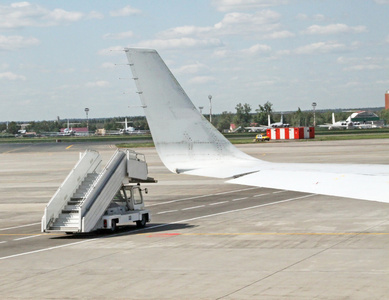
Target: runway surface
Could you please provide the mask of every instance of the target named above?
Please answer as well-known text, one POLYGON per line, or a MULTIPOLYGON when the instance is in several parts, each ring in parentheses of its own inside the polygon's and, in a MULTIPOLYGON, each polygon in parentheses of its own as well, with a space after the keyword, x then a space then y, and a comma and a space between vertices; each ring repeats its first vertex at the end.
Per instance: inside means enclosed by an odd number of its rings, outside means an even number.
MULTIPOLYGON (((0 258, 1 276, 0 295, 2 299, 22 298, 35 299, 227 299, 385 299, 389 292, 389 204, 254 187, 226 184, 222 180, 172 174, 162 165, 154 148, 140 148, 135 150, 146 155, 150 175, 160 182, 147 185, 146 204, 152 215, 152 221, 146 229, 139 230, 134 226, 123 228, 114 234, 93 233, 84 235, 41 234, 40 222, 46 204, 78 160, 78 153, 88 148, 98 150, 106 163, 115 150, 114 146, 100 143, 80 144, 53 143, 49 144, 18 144, 0 145, 0 258)), ((274 142, 238 146, 246 153, 268 161, 283 162, 360 163, 376 163, 389 164, 389 140, 370 140, 366 141, 302 142, 274 142)))

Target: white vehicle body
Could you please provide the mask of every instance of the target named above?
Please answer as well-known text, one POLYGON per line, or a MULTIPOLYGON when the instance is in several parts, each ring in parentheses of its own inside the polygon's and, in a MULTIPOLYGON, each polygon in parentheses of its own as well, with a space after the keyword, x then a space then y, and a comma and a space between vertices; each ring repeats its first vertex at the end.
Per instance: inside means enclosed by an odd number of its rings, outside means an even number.
POLYGON ((102 217, 100 222, 95 229, 108 229, 115 231, 117 226, 129 225, 135 222, 139 228, 145 227, 146 223, 151 221, 151 219, 149 211, 145 209, 143 198, 142 190, 139 185, 135 186, 123 185, 121 189, 120 189, 102 217))
POLYGON ((328 164, 302 163, 271 163, 250 156, 235 147, 201 115, 159 55, 155 50, 145 49, 125 49, 137 88, 158 154, 167 168, 175 173, 224 178, 231 183, 273 188, 383 202, 389 202, 389 165, 384 165, 328 164))

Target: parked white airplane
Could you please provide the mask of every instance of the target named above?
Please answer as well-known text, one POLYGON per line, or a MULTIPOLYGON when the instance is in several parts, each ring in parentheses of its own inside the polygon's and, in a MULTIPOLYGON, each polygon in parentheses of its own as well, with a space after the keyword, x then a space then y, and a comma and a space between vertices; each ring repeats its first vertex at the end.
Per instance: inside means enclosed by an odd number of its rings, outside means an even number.
POLYGON ((356 124, 355 124, 352 122, 350 116, 347 120, 343 121, 335 121, 335 116, 333 112, 332 115, 332 124, 328 124, 318 125, 320 127, 324 127, 330 129, 328 130, 337 129, 354 129, 356 124))
POLYGON ((270 116, 269 114, 268 117, 268 124, 267 126, 263 125, 259 126, 253 126, 245 127, 246 130, 249 130, 249 132, 253 132, 266 131, 267 129, 276 128, 285 128, 290 127, 290 124, 284 123, 283 122, 283 114, 281 114, 281 117, 280 122, 271 123, 270 116))
POLYGON ((142 134, 149 133, 149 131, 147 130, 137 130, 136 128, 129 126, 128 125, 127 119, 126 117, 124 122, 118 122, 116 123, 120 123, 124 124, 124 128, 121 129, 120 128, 118 133, 121 134, 142 134))
POLYGON ((119 129, 119 134, 130 134, 135 132, 135 128, 130 126, 128 126, 127 118, 126 117, 124 122, 116 122, 119 123, 124 124, 124 128, 123 129, 119 129))
POLYGON ((57 135, 64 136, 72 136, 76 134, 76 133, 70 125, 81 124, 79 123, 69 123, 69 118, 67 121, 67 128, 64 129, 63 132, 62 132, 57 135))
POLYGON ((296 163, 271 163, 254 158, 244 153, 235 147, 202 116, 190 100, 173 75, 155 50, 139 49, 130 49, 125 50, 150 128, 156 148, 161 159, 167 168, 173 172, 178 173, 222 178, 226 178, 231 183, 297 191, 384 202, 389 203, 389 165, 320 164, 296 163))
POLYGON ((281 118, 280 122, 270 123, 270 115, 268 115, 268 126, 272 128, 283 128, 291 126, 289 125, 291 124, 284 123, 283 120, 283 114, 281 114, 281 118))

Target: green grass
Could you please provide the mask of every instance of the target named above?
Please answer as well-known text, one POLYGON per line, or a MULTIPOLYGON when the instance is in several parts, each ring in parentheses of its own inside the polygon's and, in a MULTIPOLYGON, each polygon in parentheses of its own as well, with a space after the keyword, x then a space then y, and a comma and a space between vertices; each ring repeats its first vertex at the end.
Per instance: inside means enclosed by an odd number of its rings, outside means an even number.
POLYGON ((154 147, 154 143, 151 141, 152 142, 148 142, 132 143, 121 143, 115 145, 119 148, 132 148, 149 147, 154 147))
MULTIPOLYGON (((120 136, 99 136, 79 137, 75 136, 71 137, 44 137, 26 138, 4 137, 0 136, 0 143, 47 143, 60 142, 58 141, 69 143, 96 142, 110 142, 120 148, 128 148, 151 147, 155 146, 150 135, 122 135, 120 136)), ((381 129, 357 130, 317 130, 315 133, 315 139, 304 140, 304 139, 296 141, 320 141, 343 140, 375 139, 384 139, 389 138, 389 128, 385 128, 381 129)), ((226 138, 233 144, 248 144, 253 143, 256 133, 238 133, 234 134, 228 133, 230 134, 225 134, 226 138)))

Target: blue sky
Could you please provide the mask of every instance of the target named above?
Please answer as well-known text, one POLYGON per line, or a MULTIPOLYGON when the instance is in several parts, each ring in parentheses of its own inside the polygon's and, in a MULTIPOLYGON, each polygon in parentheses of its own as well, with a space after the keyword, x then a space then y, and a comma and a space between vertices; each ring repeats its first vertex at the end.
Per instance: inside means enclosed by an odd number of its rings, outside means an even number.
POLYGON ((212 95, 213 112, 234 111, 237 103, 249 103, 253 111, 268 100, 276 111, 295 111, 299 107, 304 110, 310 109, 312 102, 317 102, 317 109, 369 107, 384 106, 384 94, 389 88, 389 0, 202 0, 156 0, 112 1, 80 0, 15 2, 2 0, 0 6, 0 122, 13 121, 54 120, 58 115, 61 119, 85 117, 84 107, 89 107, 89 118, 142 115, 139 101, 124 54, 121 50, 125 47, 143 47, 156 49, 171 69, 196 106, 203 106, 208 109, 208 95, 212 95))

